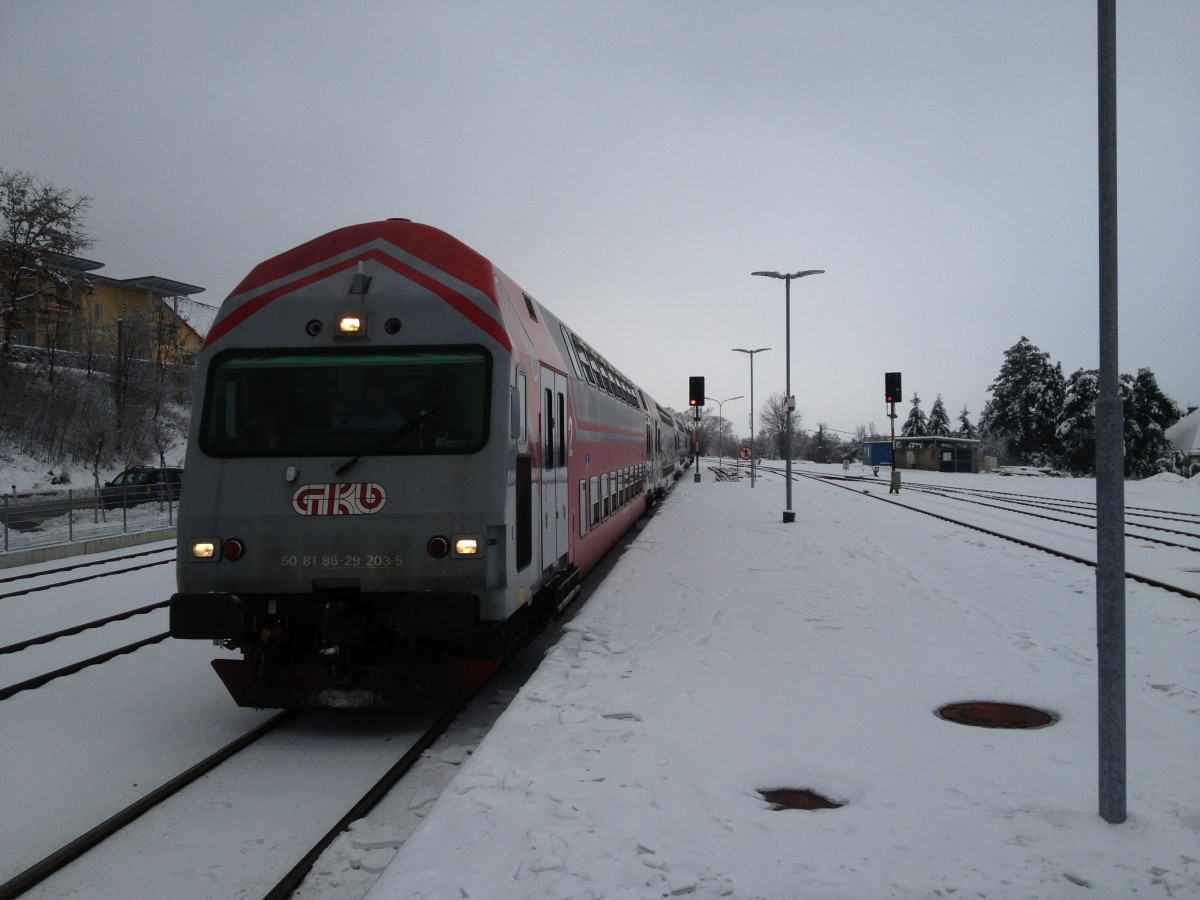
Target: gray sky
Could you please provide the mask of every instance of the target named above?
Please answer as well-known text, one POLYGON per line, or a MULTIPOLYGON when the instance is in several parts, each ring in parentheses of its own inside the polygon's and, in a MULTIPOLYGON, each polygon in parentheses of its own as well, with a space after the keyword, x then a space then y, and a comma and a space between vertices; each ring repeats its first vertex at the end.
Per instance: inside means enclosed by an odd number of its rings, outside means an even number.
MULTIPOLYGON (((218 304, 256 262, 337 227, 395 215, 443 228, 486 255, 662 403, 685 408, 689 375, 704 375, 715 399, 750 393, 748 359, 730 347, 772 347, 755 361, 756 401, 785 387, 784 283, 750 276, 752 270, 826 269, 792 287, 792 383, 805 428, 887 427, 882 374, 903 372, 902 422, 915 391, 927 413, 939 393, 953 418, 965 404, 976 422, 1007 350, 1024 335, 1070 372, 1097 366, 1096 10, 1092 0, 927 0, 732 2, 549 2, 230 2, 7 0, 0 8, 0 165, 95 198, 87 224, 103 274, 121 278, 153 274, 205 286, 201 300, 218 304)), ((1118 123, 1122 372, 1150 366, 1167 394, 1184 406, 1200 401, 1200 3, 1190 0, 1118 2, 1118 123)), ((739 434, 748 433, 749 399, 723 406, 739 434)))

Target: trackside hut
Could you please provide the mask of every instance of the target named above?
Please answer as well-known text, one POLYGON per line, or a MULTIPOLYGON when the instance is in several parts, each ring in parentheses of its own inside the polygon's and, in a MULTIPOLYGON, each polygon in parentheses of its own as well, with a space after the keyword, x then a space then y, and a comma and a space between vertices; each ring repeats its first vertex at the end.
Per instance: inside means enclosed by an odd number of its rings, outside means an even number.
POLYGON ((979 469, 979 441, 975 439, 941 436, 910 437, 896 438, 896 469, 918 469, 932 471, 977 473, 979 469))
MULTIPOLYGON (((945 436, 911 436, 895 438, 896 457, 895 464, 896 469, 915 469, 931 471, 977 473, 979 469, 979 441, 975 439, 945 436)), ((891 464, 891 441, 870 441, 864 443, 864 463, 874 466, 891 464)))

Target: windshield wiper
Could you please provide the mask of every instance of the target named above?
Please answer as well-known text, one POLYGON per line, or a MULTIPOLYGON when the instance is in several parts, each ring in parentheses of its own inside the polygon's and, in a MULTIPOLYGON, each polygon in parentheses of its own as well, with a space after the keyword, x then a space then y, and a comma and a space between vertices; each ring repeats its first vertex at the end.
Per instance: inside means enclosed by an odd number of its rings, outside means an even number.
POLYGON ((332 468, 335 474, 342 475, 361 459, 362 455, 371 455, 387 448, 412 432, 426 419, 439 410, 440 406, 436 406, 421 414, 413 420, 401 426, 395 431, 373 446, 345 462, 340 464, 334 464, 332 468))

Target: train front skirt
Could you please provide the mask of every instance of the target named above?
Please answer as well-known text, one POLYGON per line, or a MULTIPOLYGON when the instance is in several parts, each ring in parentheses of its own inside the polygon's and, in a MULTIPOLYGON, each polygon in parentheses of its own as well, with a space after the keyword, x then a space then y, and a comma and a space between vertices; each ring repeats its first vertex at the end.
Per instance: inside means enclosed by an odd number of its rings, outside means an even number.
POLYGON ((462 702, 473 696, 500 666, 505 658, 498 656, 487 658, 415 662, 400 666, 377 666, 335 673, 328 666, 302 665, 278 668, 267 673, 257 672, 253 660, 215 659, 210 663, 238 705, 243 707, 289 709, 320 707, 345 708, 434 708, 462 702))

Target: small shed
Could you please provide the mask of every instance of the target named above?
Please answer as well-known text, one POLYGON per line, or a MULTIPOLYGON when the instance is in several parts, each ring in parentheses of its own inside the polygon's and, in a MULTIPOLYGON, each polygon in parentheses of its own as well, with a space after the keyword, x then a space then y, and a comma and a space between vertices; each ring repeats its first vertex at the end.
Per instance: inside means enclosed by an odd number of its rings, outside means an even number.
POLYGON ((886 440, 863 441, 863 453, 862 460, 864 465, 875 467, 889 465, 891 464, 891 440, 886 440))
POLYGON ((979 439, 944 436, 896 437, 896 469, 917 469, 930 471, 978 473, 979 469, 979 439))
MULTIPOLYGON (((932 471, 977 473, 979 469, 979 440, 948 436, 923 436, 919 437, 896 437, 896 469, 916 469, 932 471)), ((863 441, 863 464, 874 467, 891 465, 892 440, 863 441)))

